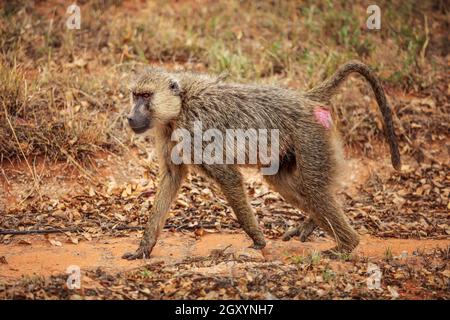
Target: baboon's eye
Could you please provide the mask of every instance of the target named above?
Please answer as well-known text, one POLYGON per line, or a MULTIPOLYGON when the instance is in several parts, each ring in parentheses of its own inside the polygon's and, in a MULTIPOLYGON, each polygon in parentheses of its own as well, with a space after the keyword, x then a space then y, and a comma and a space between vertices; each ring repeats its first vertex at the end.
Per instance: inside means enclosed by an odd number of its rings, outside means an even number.
POLYGON ((147 100, 152 97, 153 93, 149 92, 145 92, 147 93, 133 93, 133 97, 134 99, 143 98, 147 100))

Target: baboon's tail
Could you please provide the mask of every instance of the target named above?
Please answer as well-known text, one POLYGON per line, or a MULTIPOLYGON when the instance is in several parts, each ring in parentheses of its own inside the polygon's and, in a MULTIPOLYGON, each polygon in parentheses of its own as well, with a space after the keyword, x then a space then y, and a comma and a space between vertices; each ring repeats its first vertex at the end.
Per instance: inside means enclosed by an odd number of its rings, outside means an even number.
POLYGON ((358 61, 349 61, 340 67, 335 74, 316 87, 305 93, 305 96, 309 99, 320 102, 329 102, 331 98, 336 92, 340 85, 350 73, 356 72, 362 75, 371 85, 384 120, 384 133, 390 148, 391 158, 393 166, 396 170, 400 170, 401 164, 397 140, 394 130, 391 109, 387 102, 386 96, 379 80, 368 66, 358 61))

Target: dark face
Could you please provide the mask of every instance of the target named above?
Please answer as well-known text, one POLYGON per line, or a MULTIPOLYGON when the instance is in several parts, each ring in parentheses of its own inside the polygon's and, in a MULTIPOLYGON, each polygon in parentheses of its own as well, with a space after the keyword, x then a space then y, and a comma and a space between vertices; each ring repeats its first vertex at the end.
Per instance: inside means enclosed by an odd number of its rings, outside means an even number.
POLYGON ((160 69, 148 69, 140 75, 136 82, 132 84, 131 88, 132 107, 130 112, 127 117, 130 127, 136 133, 142 133, 153 127, 165 126, 170 122, 175 120, 180 113, 181 105, 181 90, 177 79, 173 77, 168 73, 160 69))
POLYGON ((151 103, 153 94, 149 92, 142 93, 132 92, 133 105, 132 109, 127 117, 130 126, 132 130, 136 133, 142 133, 151 128, 153 125, 151 118, 152 118, 152 112, 151 103))

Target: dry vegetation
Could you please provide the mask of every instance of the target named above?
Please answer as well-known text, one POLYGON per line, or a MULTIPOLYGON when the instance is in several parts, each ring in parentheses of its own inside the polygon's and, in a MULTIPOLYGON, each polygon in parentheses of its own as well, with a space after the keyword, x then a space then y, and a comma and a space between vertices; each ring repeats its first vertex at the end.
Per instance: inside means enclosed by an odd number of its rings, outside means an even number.
MULTIPOLYGON (((381 77, 391 103, 406 165, 403 174, 395 173, 390 177, 374 174, 361 186, 357 197, 343 195, 349 217, 359 232, 382 237, 407 238, 448 239, 450 233, 449 210, 450 177, 448 160, 450 127, 449 24, 449 9, 447 1, 378 1, 383 17, 381 31, 367 31, 366 26, 366 1, 287 1, 283 3, 246 1, 148 1, 93 0, 80 2, 82 18, 81 30, 68 30, 65 26, 66 1, 0 1, 0 166, 25 161, 33 177, 35 160, 62 161, 88 175, 95 169, 92 165, 99 152, 118 154, 140 145, 127 129, 123 120, 128 101, 127 81, 136 69, 145 64, 163 65, 168 68, 183 68, 214 73, 228 71, 233 80, 272 83, 304 90, 313 86, 332 74, 341 63, 356 58, 372 66, 381 77)), ((65 276, 26 279, 12 284, 0 281, 0 298, 71 298, 88 297, 123 298, 392 298, 392 290, 367 291, 364 286, 366 258, 347 259, 351 265, 345 272, 334 272, 327 259, 295 258, 291 264, 280 266, 266 263, 242 264, 242 270, 250 275, 239 280, 217 276, 205 277, 189 270, 199 264, 219 264, 231 257, 200 261, 187 261, 175 267, 158 265, 113 277, 103 271, 90 271, 88 276, 98 281, 101 287, 74 293, 63 288, 65 276)), ((107 184, 97 181, 90 189, 82 190, 81 195, 56 200, 42 195, 13 209, 0 213, 0 228, 20 230, 50 227, 71 229, 69 238, 97 238, 105 235, 124 236, 129 232, 118 227, 136 228, 147 220, 145 209, 152 203, 143 197, 139 186, 112 189, 107 184)), ((350 80, 334 101, 333 108, 339 119, 343 138, 349 152, 377 159, 381 151, 382 128, 376 105, 369 88, 356 76, 350 80)), ((405 298, 449 298, 448 248, 427 253, 417 252, 415 264, 387 257, 381 265, 385 277, 383 287, 394 288, 405 298)), ((195 231, 198 226, 192 223, 201 211, 202 229, 238 230, 238 225, 223 200, 212 194, 204 194, 205 183, 201 177, 193 176, 183 190, 167 227, 173 230, 195 231)), ((253 201, 267 237, 275 239, 280 237, 284 229, 305 217, 286 205, 278 195, 269 193, 253 201)), ((154 188, 156 168, 152 163, 146 169, 150 187, 154 188)), ((261 184, 249 184, 248 189, 251 195, 268 193, 261 184)), ((0 242, 9 243, 11 239, 0 235, 0 242)))
MULTIPOLYGON (((446 56, 448 48, 445 1, 438 2, 379 3, 383 10, 383 29, 378 32, 368 32, 365 28, 365 6, 345 1, 339 3, 306 1, 280 4, 200 1, 192 2, 149 3, 97 0, 82 2, 82 29, 78 31, 66 29, 65 2, 5 2, 1 10, 1 46, 0 92, 2 104, 0 145, 2 160, 43 155, 56 160, 71 159, 80 160, 100 149, 113 148, 124 142, 122 116, 128 99, 126 78, 129 73, 141 64, 165 64, 169 67, 180 67, 212 72, 229 71, 235 80, 273 82, 301 89, 309 88, 331 74, 339 64, 353 58, 361 59, 378 71, 388 88, 405 89, 423 93, 447 89, 443 71, 447 66, 446 56)), ((339 103, 336 112, 340 115, 347 142, 363 142, 381 134, 375 121, 376 114, 360 108, 360 104, 345 100, 345 104, 339 103)), ((437 95, 439 102, 432 114, 439 120, 447 115, 439 106, 445 107, 444 97, 437 95)), ((427 119, 427 125, 442 133, 441 121, 427 119)), ((394 104, 399 118, 417 110, 403 111, 401 104, 394 104)), ((363 93, 369 95, 368 88, 361 86, 363 93)))

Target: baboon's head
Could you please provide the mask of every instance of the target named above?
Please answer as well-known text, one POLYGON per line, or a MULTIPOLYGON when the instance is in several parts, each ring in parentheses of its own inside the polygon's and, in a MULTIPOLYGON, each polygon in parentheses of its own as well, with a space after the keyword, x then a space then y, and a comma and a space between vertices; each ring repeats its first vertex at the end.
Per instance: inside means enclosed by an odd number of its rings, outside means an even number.
POLYGON ((181 100, 180 95, 181 91, 179 82, 175 76, 160 69, 148 69, 140 75, 135 83, 131 87, 131 91, 132 107, 130 112, 127 117, 130 126, 135 133, 142 133, 156 125, 165 125, 176 118, 180 112, 181 104, 181 100))

